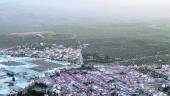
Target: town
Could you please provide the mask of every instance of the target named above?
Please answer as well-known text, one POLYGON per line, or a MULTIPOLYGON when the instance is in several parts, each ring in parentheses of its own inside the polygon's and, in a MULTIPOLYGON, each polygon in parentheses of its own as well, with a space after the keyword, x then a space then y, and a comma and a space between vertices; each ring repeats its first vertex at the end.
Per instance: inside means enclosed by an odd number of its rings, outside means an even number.
POLYGON ((0 0, 0 96, 170 96, 170 11, 170 0, 0 0))
MULTIPOLYGON (((150 75, 142 73, 143 72, 139 71, 140 68, 144 68, 145 65, 141 66, 130 66, 110 65, 84 65, 81 67, 76 69, 62 70, 50 76, 44 77, 38 80, 32 85, 31 89, 34 93, 36 90, 37 94, 41 90, 41 92, 49 96, 61 96, 59 95, 72 96, 169 96, 168 90, 169 83, 170 81, 160 77, 161 78, 155 78, 150 75), (47 91, 42 91, 43 89, 44 88, 40 88, 39 84, 44 84, 44 86, 48 86, 45 89, 47 91)), ((156 68, 152 68, 153 71, 156 68)), ((147 67, 151 67, 153 66, 149 66, 147 67)))
POLYGON ((61 96, 169 96, 170 94, 169 90, 170 78, 169 74, 170 66, 168 65, 158 65, 154 64, 148 65, 145 64, 141 65, 127 65, 129 66, 122 65, 118 65, 113 63, 107 64, 96 64, 91 63, 85 64, 83 61, 82 53, 83 45, 76 48, 69 47, 65 47, 62 45, 58 45, 53 44, 49 46, 43 43, 41 43, 34 47, 19 46, 15 47, 1 50, 0 53, 0 96, 61 96))
POLYGON ((41 43, 37 45, 38 47, 31 48, 22 46, 12 47, 14 48, 5 49, 0 51, 0 95, 4 96, 8 94, 12 94, 17 93, 27 87, 32 83, 38 78, 47 76, 52 73, 56 71, 56 70, 73 68, 77 68, 83 63, 83 59, 81 55, 81 48, 70 48, 72 47, 67 48, 62 45, 57 46, 55 45, 51 45, 50 47, 42 43, 41 43))
POLYGON ((35 44, 34 47, 18 46, 16 47, 3 50, 0 51, 0 54, 3 55, 8 55, 16 57, 25 57, 42 58, 47 58, 53 60, 62 61, 66 61, 71 63, 74 64, 82 63, 79 58, 81 57, 81 51, 82 49, 80 45, 80 48, 75 49, 70 47, 69 49, 69 47, 67 48, 62 45, 56 46, 55 44, 51 45, 46 45, 45 43, 41 43, 39 44, 35 44))

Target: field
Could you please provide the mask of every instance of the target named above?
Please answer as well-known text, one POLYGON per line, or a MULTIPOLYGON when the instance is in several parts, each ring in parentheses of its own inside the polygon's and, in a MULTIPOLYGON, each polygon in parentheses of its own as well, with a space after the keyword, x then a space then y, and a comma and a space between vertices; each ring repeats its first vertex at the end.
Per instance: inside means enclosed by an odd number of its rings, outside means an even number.
MULTIPOLYGON (((6 32, 1 32, 0 39, 0 48, 6 48, 18 45, 22 45, 29 44, 27 45, 37 42, 41 42, 52 43, 63 44, 67 46, 75 46, 79 43, 76 42, 79 40, 82 42, 90 44, 89 47, 84 50, 84 55, 85 59, 89 59, 89 56, 93 56, 92 61, 100 61, 109 62, 122 61, 118 63, 125 64, 140 64, 147 63, 151 64, 154 63, 158 63, 163 64, 170 63, 169 59, 170 57, 168 54, 170 54, 170 32, 169 34, 170 28, 169 23, 166 23, 162 21, 147 21, 145 22, 123 23, 110 23, 104 22, 84 24, 78 24, 54 26, 46 28, 50 32, 56 32, 57 35, 49 36, 44 36, 44 39, 40 36, 34 35, 22 36, 10 35, 8 34, 15 33, 16 33, 16 29, 15 31, 11 31, 12 29, 7 30, 2 28, 6 32), (166 60, 165 60, 161 58, 165 58, 166 56, 166 60)), ((34 32, 37 30, 31 30, 28 28, 23 29, 23 28, 18 27, 17 31, 20 32, 34 32)))

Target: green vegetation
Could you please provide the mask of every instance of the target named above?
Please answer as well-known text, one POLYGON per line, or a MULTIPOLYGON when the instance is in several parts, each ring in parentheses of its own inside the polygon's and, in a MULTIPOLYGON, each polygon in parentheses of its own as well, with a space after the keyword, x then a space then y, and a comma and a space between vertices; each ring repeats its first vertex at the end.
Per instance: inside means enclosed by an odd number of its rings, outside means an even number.
POLYGON ((118 62, 123 65, 128 64, 129 66, 129 64, 133 65, 138 64, 138 65, 143 64, 170 64, 170 55, 169 54, 165 54, 165 56, 163 53, 162 55, 148 56, 137 58, 131 59, 124 61, 118 62))
MULTIPOLYGON (((149 64, 153 63, 158 64, 165 64, 170 62, 169 60, 169 56, 166 56, 166 54, 170 54, 170 26, 168 26, 168 23, 161 22, 157 21, 156 21, 151 22, 131 23, 122 23, 118 24, 101 22, 100 23, 82 24, 65 25, 61 26, 49 27, 49 31, 53 31, 58 33, 58 35, 51 37, 46 38, 42 38, 35 36, 20 37, 12 36, 8 36, 8 34, 6 34, 0 35, 0 48, 6 48, 18 45, 25 45, 25 44, 29 45, 36 42, 38 43, 40 42, 51 43, 62 44, 66 46, 77 46, 78 42, 78 40, 83 41, 82 42, 90 44, 83 52, 83 56, 85 57, 85 61, 89 62, 93 62, 93 61, 97 62, 106 63, 118 61, 122 64, 145 64, 145 63, 149 64), (158 60, 161 58, 162 60, 158 60)), ((24 31, 22 28, 22 31, 27 32, 27 31, 31 32, 26 27, 24 31)), ((34 31, 36 30, 31 30, 34 31)))
POLYGON ((138 71, 143 73, 149 75, 154 78, 163 78, 167 80, 168 80, 168 77, 166 75, 162 74, 159 73, 149 69, 145 67, 143 69, 142 67, 138 69, 138 71))
POLYGON ((164 88, 160 87, 159 90, 166 93, 167 95, 168 93, 168 96, 170 95, 170 87, 168 86, 164 88))
MULTIPOLYGON (((43 84, 43 83, 36 83, 30 86, 26 89, 26 92, 22 95, 21 96, 44 96, 47 93, 48 87, 46 84, 43 84)), ((18 95, 17 95, 18 96, 18 95)), ((19 95, 20 96, 20 95, 19 95)))

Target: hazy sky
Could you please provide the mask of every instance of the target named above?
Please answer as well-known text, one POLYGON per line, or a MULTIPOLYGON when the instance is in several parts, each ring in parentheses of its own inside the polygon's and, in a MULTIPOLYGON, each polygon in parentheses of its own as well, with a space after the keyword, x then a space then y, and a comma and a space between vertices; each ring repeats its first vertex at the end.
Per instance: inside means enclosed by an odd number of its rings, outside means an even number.
MULTIPOLYGON (((94 12, 94 16, 95 14, 100 15, 101 12, 101 15, 109 16, 120 17, 154 17, 169 17, 170 15, 170 0, 70 0, 70 2, 73 2, 70 5, 75 8, 79 11, 79 8, 81 11, 85 11, 94 12)), ((69 7, 69 4, 68 5, 69 7)))
POLYGON ((41 2, 46 1, 48 1, 52 3, 51 5, 46 2, 43 2, 48 4, 46 5, 52 7, 51 9, 55 8, 59 10, 67 13, 81 15, 88 16, 105 16, 124 17, 169 17, 170 15, 170 0, 43 0, 43 1, 41 0, 41 2))
POLYGON ((106 18, 117 18, 121 19, 132 18, 144 18, 165 17, 170 17, 170 0, 0 0, 0 21, 4 23, 5 22, 18 22, 17 20, 19 19, 23 21, 29 20, 28 21, 28 22, 33 21, 41 21, 46 19, 47 21, 52 20, 51 22, 60 20, 64 18, 66 21, 66 19, 79 18, 95 18, 99 19, 106 18))

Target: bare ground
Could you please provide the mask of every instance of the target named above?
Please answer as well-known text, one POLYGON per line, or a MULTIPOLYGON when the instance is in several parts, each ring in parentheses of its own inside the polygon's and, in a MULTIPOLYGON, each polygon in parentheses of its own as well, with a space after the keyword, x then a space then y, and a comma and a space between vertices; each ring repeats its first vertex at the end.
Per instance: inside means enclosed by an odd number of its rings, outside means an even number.
POLYGON ((15 36, 23 37, 28 36, 37 36, 42 38, 56 36, 58 34, 54 32, 19 32, 17 33, 12 33, 8 35, 15 36))

